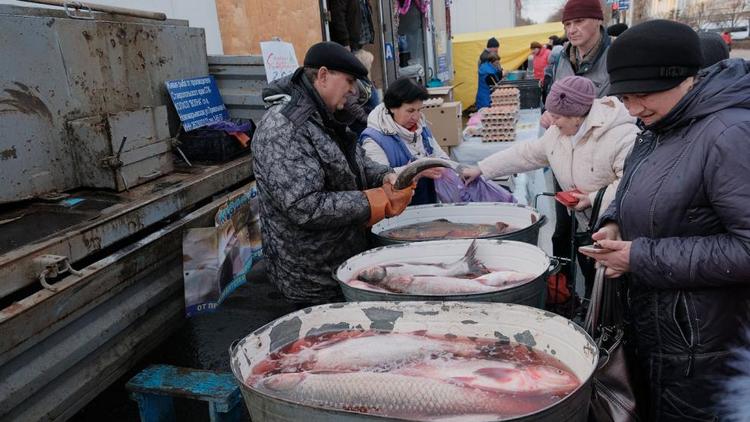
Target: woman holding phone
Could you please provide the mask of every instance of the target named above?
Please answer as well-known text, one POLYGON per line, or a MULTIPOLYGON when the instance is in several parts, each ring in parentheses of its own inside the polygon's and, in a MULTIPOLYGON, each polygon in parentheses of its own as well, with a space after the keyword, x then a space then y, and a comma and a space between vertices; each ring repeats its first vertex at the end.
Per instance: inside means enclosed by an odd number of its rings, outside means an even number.
POLYGON ((718 403, 723 394, 722 386, 736 371, 731 359, 732 349, 740 343, 750 307, 750 89, 750 64, 741 59, 728 59, 701 71, 702 59, 699 37, 689 26, 672 21, 654 20, 631 27, 613 42, 608 52, 607 65, 611 84, 610 93, 620 95, 630 114, 640 119, 645 126, 625 166, 625 174, 612 204, 602 218, 602 228, 592 236, 602 249, 584 252, 607 267, 607 276, 620 279, 619 285, 626 289, 626 344, 631 346, 649 403, 638 403, 648 411, 645 421, 711 421, 726 420, 718 403))

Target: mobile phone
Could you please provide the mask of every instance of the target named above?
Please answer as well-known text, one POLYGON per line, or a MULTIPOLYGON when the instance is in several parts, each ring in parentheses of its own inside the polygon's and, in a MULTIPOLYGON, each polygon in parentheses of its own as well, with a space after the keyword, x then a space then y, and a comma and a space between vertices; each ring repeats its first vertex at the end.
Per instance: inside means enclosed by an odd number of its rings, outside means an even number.
POLYGON ((610 250, 603 248, 597 244, 591 244, 593 245, 588 245, 577 248, 581 251, 592 253, 608 252, 610 250))
POLYGON ((576 189, 572 190, 559 192, 555 194, 555 199, 562 204, 567 207, 572 207, 576 205, 579 201, 579 199, 571 194, 574 193, 581 193, 576 189))

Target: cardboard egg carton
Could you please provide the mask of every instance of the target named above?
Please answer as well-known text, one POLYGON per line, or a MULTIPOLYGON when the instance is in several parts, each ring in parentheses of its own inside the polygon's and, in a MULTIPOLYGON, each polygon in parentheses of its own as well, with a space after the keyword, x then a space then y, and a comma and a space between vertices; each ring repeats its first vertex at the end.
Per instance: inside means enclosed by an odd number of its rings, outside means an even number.
POLYGON ((511 135, 482 135, 482 142, 484 143, 497 142, 511 142, 515 141, 515 134, 511 135))
POLYGON ((494 89, 491 95, 491 99, 500 98, 511 98, 520 97, 520 90, 515 87, 509 87, 501 87, 494 89))

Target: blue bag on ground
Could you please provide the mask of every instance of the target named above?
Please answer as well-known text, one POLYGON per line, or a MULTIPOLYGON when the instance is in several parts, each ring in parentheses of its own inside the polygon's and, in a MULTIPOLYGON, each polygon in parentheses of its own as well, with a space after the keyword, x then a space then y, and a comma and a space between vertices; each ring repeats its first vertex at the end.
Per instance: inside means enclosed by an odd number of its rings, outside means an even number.
POLYGON ((444 203, 479 202, 507 202, 516 203, 517 201, 509 191, 481 177, 479 177, 467 185, 465 185, 462 179, 455 173, 451 171, 444 171, 441 178, 435 180, 435 187, 439 200, 444 203))

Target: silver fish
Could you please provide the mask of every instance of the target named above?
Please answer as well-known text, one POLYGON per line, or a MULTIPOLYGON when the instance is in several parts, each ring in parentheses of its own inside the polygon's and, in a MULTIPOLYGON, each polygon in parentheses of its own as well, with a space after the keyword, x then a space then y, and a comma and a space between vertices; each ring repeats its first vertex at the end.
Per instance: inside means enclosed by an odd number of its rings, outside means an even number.
POLYGON ((440 167, 449 168, 455 171, 460 175, 462 166, 458 163, 447 160, 435 158, 427 158, 415 161, 404 167, 400 173, 394 185, 394 189, 400 190, 408 187, 419 173, 430 168, 440 167))
POLYGON ((448 354, 460 356, 469 356, 477 352, 476 344, 469 342, 461 342, 444 340, 405 333, 392 333, 387 335, 365 336, 351 338, 329 342, 323 342, 281 358, 282 366, 297 365, 303 365, 306 369, 318 371, 337 371, 378 368, 385 369, 416 360, 435 354, 448 354))
POLYGON ((462 258, 454 262, 446 264, 442 263, 398 263, 379 265, 367 268, 359 273, 355 278, 356 279, 367 282, 374 285, 378 285, 390 278, 408 276, 461 276, 483 274, 490 272, 476 257, 477 247, 476 241, 473 241, 462 258))
POLYGON ((454 380, 466 386, 491 391, 513 394, 554 394, 567 395, 581 384, 578 378, 572 373, 550 365, 540 364, 516 364, 504 361, 473 359, 456 360, 452 359, 443 361, 439 360, 432 360, 427 364, 408 367, 397 370, 400 374, 426 377, 443 380, 454 380))
POLYGON ((510 399, 502 395, 465 387, 433 379, 388 373, 363 372, 325 373, 301 372, 303 373, 284 373, 271 376, 262 380, 259 385, 273 393, 296 402, 329 408, 377 414, 408 419, 424 420, 425 417, 469 414, 514 415, 524 414, 534 410, 533 406, 522 399, 510 399))

